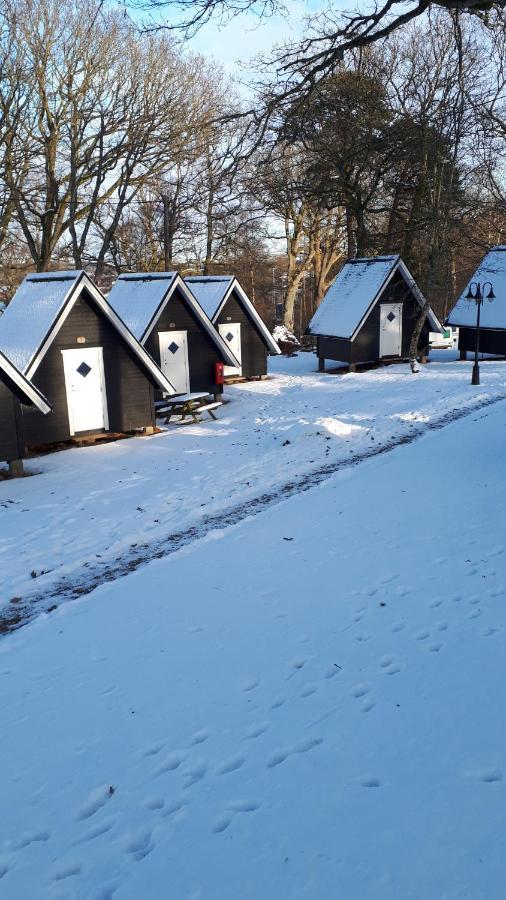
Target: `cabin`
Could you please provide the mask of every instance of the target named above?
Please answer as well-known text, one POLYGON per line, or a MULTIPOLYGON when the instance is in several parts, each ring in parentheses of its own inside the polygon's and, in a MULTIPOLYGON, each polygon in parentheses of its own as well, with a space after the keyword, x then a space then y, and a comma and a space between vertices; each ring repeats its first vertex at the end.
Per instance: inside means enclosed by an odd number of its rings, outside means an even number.
MULTIPOLYGON (((425 299, 400 257, 392 256, 354 259, 346 262, 327 292, 309 324, 306 333, 316 337, 320 371, 325 371, 325 358, 347 363, 350 371, 354 371, 357 364, 408 359, 412 335, 425 299)), ((418 342, 418 354, 423 361, 428 354, 430 332, 442 332, 442 326, 430 308, 418 342)))
POLYGON ((267 374, 267 354, 278 355, 281 351, 259 314, 234 276, 192 276, 184 279, 213 324, 228 345, 237 361, 236 365, 227 366, 224 373, 225 377, 240 376, 246 378, 262 377, 267 374))
POLYGON ((27 275, 0 319, 0 350, 52 405, 51 415, 43 415, 39 407, 22 407, 23 434, 27 446, 32 447, 64 441, 77 437, 106 433, 125 433, 152 430, 155 424, 154 388, 175 394, 174 387, 110 306, 103 295, 84 271, 60 271, 27 275))
MULTIPOLYGON (((481 306, 480 315, 480 325, 479 348, 480 352, 501 356, 506 356, 506 246, 502 245, 490 249, 469 281, 482 283, 488 282, 492 285, 495 298, 490 303, 487 299, 488 286, 485 290, 485 299, 481 306)), ((458 345, 462 359, 466 358, 468 351, 475 352, 477 308, 475 301, 465 299, 469 289, 468 284, 447 319, 448 324, 459 329, 458 345)))
POLYGON ((174 272, 164 273, 141 273, 120 275, 110 292, 107 300, 137 339, 153 358, 174 386, 177 394, 186 394, 190 392, 206 392, 216 395, 222 392, 224 386, 216 380, 216 362, 235 367, 238 363, 227 343, 216 330, 179 274, 174 272))
POLYGON ((23 475, 23 459, 26 455, 26 444, 23 430, 22 405, 35 408, 44 416, 51 412, 51 406, 41 393, 10 361, 4 354, 0 352, 0 459, 8 463, 11 475, 23 475))

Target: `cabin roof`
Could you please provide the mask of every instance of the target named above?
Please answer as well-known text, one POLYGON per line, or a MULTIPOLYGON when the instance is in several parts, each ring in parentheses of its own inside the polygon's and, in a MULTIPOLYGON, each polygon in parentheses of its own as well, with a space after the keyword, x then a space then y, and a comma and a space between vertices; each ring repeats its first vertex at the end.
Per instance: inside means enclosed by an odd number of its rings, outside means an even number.
POLYGON ((52 272, 27 275, 0 318, 0 350, 26 378, 31 379, 74 303, 85 288, 89 295, 141 362, 156 385, 169 394, 174 394, 176 390, 107 301, 101 292, 85 272, 81 271, 52 272))
MULTIPOLYGON (((481 307, 480 318, 480 328, 501 329, 506 329, 506 245, 500 245, 490 249, 485 256, 469 281, 491 282, 496 298, 491 302, 485 300, 481 307)), ((476 303, 465 299, 469 287, 468 283, 448 317, 448 324, 458 327, 475 327, 477 315, 476 303)))
POLYGON ((199 303, 212 321, 227 297, 234 280, 234 276, 191 276, 185 278, 185 283, 190 285, 192 291, 196 297, 199 303))
POLYGON ((255 307, 246 294, 235 276, 225 275, 221 276, 186 276, 185 281, 212 322, 215 323, 223 307, 233 292, 236 298, 256 327, 269 350, 273 355, 281 352, 278 346, 255 307))
POLYGON ((123 321, 141 343, 145 343, 174 292, 178 288, 215 346, 221 359, 228 365, 237 366, 238 362, 226 343, 217 331, 191 291, 177 272, 165 273, 132 273, 120 275, 109 293, 108 300, 123 321))
MULTIPOLYGON (((308 326, 307 333, 317 335, 347 339, 353 339, 373 305, 396 272, 400 271, 410 289, 422 307, 426 300, 405 265, 397 254, 378 257, 353 259, 345 263, 329 288, 308 326)), ((432 331, 441 331, 441 326, 433 312, 429 310, 428 317, 432 331)))
POLYGON ((81 273, 77 271, 62 271, 48 273, 27 275, 19 287, 0 319, 0 349, 21 372, 25 374, 31 362, 76 284, 81 273))
POLYGON ((108 301, 138 340, 142 340, 150 324, 177 278, 177 272, 165 272, 163 273, 135 273, 121 274, 113 285, 108 296, 108 301))
POLYGON ((35 385, 27 379, 11 361, 0 351, 0 381, 5 382, 9 388, 12 383, 17 389, 17 393, 22 402, 28 405, 35 406, 44 414, 49 413, 52 408, 48 401, 35 385))

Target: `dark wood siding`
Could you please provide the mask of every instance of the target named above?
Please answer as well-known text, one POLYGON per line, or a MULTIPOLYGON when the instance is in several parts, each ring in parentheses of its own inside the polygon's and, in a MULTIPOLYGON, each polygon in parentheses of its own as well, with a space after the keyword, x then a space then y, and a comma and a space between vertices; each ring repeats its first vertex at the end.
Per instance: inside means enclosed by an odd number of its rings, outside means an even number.
MULTIPOLYGON (((506 354, 506 330, 480 329, 480 352, 493 354, 502 356, 506 354)), ((459 330, 459 349, 474 352, 476 335, 476 329, 472 328, 461 328, 459 330)))
MULTIPOLYGON (((380 306, 381 302, 390 303, 402 303, 403 310, 402 333, 402 344, 401 357, 406 359, 409 355, 409 348, 413 331, 421 308, 400 273, 397 272, 369 313, 353 341, 346 340, 342 338, 318 338, 318 353, 320 357, 355 363, 375 362, 380 359, 380 306)), ((426 321, 418 343, 419 350, 425 349, 428 345, 429 325, 426 321)))
POLYGON ((188 341, 188 358, 190 374, 190 390, 195 392, 205 391, 216 394, 219 390, 215 383, 214 372, 214 363, 222 359, 217 348, 200 322, 195 316, 180 291, 176 290, 161 314, 153 330, 145 342, 145 348, 160 366, 160 351, 158 333, 163 332, 174 331, 187 331, 188 341))
POLYGON ((153 387, 145 369, 113 326, 91 299, 84 289, 42 360, 32 380, 53 406, 53 412, 46 416, 32 408, 23 408, 24 432, 28 446, 67 440, 70 436, 67 401, 63 363, 62 350, 83 347, 102 347, 109 419, 109 430, 113 432, 126 432, 154 424, 154 402, 153 387), (86 341, 84 345, 77 342, 77 337, 84 337, 86 341))
POLYGON ((318 337, 317 342, 317 354, 319 358, 326 358, 332 360, 347 362, 351 362, 351 341, 342 338, 318 337))
POLYGON ((22 458, 25 454, 24 443, 22 437, 22 432, 19 402, 10 389, 2 383, 0 383, 0 460, 9 462, 12 460, 22 458))
POLYGON ((240 303, 233 292, 223 308, 215 322, 216 326, 229 322, 241 324, 242 374, 246 377, 253 377, 267 374, 267 347, 263 338, 257 328, 240 303))

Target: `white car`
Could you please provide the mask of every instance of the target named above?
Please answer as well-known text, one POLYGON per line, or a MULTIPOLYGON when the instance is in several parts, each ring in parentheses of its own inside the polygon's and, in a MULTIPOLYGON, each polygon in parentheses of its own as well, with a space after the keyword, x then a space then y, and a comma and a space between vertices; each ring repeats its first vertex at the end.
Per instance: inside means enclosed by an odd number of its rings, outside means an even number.
POLYGON ((458 330, 454 330, 449 326, 445 326, 442 334, 435 332, 429 332, 429 345, 430 349, 453 349, 458 339, 458 330))

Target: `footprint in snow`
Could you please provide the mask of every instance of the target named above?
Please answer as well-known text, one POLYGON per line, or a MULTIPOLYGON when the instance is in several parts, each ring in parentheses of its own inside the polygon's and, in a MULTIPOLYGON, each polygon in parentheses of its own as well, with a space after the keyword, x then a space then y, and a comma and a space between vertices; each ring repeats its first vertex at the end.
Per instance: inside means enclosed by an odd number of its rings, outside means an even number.
POLYGON ((356 698, 360 698, 366 695, 370 691, 370 687, 365 684, 357 684, 352 690, 352 696, 356 698))
POLYGON ((90 792, 87 800, 79 810, 76 816, 77 820, 85 820, 91 817, 109 801, 114 796, 114 788, 109 785, 103 785, 90 792))
POLYGON ((248 728, 245 734, 245 739, 255 739, 259 737, 267 731, 270 727, 270 722, 261 722, 259 723, 255 723, 248 728))
POLYGON ((190 745, 198 745, 203 743, 209 739, 211 732, 206 729, 203 729, 193 734, 190 740, 190 745))
POLYGON ((486 637, 491 636, 497 633, 499 629, 492 627, 486 627, 482 632, 482 636, 486 637))
POLYGON ((259 679, 251 679, 243 684, 241 688, 242 692, 246 693, 251 691, 258 687, 260 683, 259 679))
POLYGON ((237 814, 244 813, 249 813, 257 811, 261 806, 260 802, 244 800, 240 800, 234 802, 229 805, 228 809, 217 818, 212 828, 212 832, 217 834, 221 833, 227 829, 237 814))
POLYGON ((383 671, 386 674, 391 676, 396 674, 400 672, 401 670, 400 666, 396 664, 393 663, 387 667, 384 668, 383 671))
POLYGON ((51 877, 53 881, 61 881, 73 876, 81 874, 82 870, 82 866, 80 862, 77 861, 73 862, 68 862, 55 867, 53 870, 51 877))
POLYGON ((153 833, 150 829, 144 828, 125 838, 124 845, 126 852, 132 856, 135 861, 140 861, 150 854, 154 848, 153 837, 153 833))
POLYGON ((301 689, 299 696, 302 698, 306 698, 316 693, 318 689, 316 685, 312 684, 309 684, 301 689))
POLYGON ((422 641, 426 640, 429 636, 429 631, 425 630, 422 630, 415 635, 416 640, 421 641, 422 641))
POLYGON ((16 845, 16 849, 23 849, 33 843, 43 842, 47 842, 50 838, 50 832, 46 830, 41 830, 27 833, 20 838, 16 845))
POLYGON ((176 750, 168 754, 160 765, 156 772, 157 776, 177 769, 187 758, 187 754, 180 750, 176 750))
POLYGON ((224 761, 217 766, 215 770, 215 774, 220 775, 228 774, 241 768, 245 761, 245 757, 239 755, 238 756, 234 756, 224 761))
POLYGON ((79 839, 74 842, 74 846, 89 842, 109 832, 113 827, 115 823, 115 819, 107 819, 102 822, 98 823, 83 834, 79 839))
POLYGON ((439 652, 441 649, 443 645, 442 644, 437 642, 434 642, 429 645, 429 651, 435 653, 439 652))
POLYGON ((375 703, 370 699, 368 698, 362 703, 360 708, 362 712, 366 713, 373 709, 375 707, 375 703))
POLYGON ((401 632, 405 628, 405 624, 403 623, 394 623, 391 627, 391 631, 395 633, 401 632))
POLYGON ((497 768, 484 768, 468 773, 468 777, 486 783, 490 783, 501 782, 503 779, 503 773, 501 769, 497 768))
POLYGON ((393 659, 390 655, 385 655, 380 658, 379 663, 380 667, 383 669, 389 666, 393 663, 393 659))
POLYGON ((373 776, 362 776, 357 779, 357 782, 360 786, 370 788, 377 788, 381 787, 381 781, 377 777, 373 776))
POLYGON ((279 750, 271 756, 267 763, 267 768, 274 768, 283 763, 289 756, 308 752, 323 743, 323 739, 319 737, 317 738, 308 738, 289 748, 279 750))

